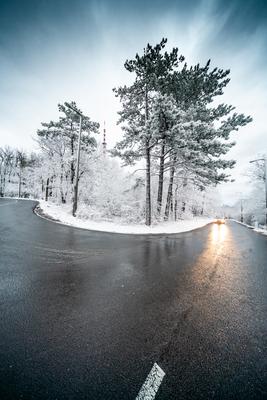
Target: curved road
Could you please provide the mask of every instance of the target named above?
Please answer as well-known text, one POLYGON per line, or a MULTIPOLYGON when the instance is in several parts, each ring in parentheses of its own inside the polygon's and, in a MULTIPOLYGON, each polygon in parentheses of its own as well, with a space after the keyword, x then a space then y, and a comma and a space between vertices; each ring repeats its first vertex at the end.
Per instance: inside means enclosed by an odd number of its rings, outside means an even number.
POLYGON ((37 217, 32 211, 35 202, 0 199, 0 396, 1 400, 36 399, 87 399, 98 400, 135 399, 153 365, 157 363, 166 374, 156 395, 156 399, 266 399, 266 294, 267 238, 233 222, 222 226, 212 225, 187 233, 165 236, 134 236, 90 232, 53 223, 37 217))

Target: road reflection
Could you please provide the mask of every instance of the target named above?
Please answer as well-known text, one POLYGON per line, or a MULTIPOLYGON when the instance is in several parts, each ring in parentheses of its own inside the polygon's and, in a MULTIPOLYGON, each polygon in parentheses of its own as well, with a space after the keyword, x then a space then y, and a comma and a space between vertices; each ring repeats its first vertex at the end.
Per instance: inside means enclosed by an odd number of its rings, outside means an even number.
POLYGON ((226 224, 220 224, 212 223, 209 234, 207 239, 206 246, 205 250, 200 254, 194 266, 193 273, 193 280, 195 285, 196 283, 200 291, 202 288, 206 288, 215 276, 217 271, 218 263, 224 263, 223 260, 226 254, 228 254, 233 244, 232 243, 231 236, 229 228, 226 224))
POLYGON ((224 224, 218 224, 214 223, 212 226, 211 235, 211 241, 213 244, 216 243, 220 243, 224 242, 226 238, 228 233, 228 229, 226 225, 224 224))

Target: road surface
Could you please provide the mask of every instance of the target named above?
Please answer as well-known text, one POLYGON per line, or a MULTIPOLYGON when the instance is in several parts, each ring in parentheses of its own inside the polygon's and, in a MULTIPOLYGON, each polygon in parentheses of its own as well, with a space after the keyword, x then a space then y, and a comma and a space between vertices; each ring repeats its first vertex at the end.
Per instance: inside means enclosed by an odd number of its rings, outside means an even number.
POLYGON ((32 399, 75 400, 89 399, 96 400, 135 399, 155 363, 164 371, 165 375, 157 390, 156 399, 266 399, 266 294, 267 238, 233 222, 229 222, 224 226, 210 225, 194 231, 175 235, 143 236, 122 235, 91 232, 61 225, 39 218, 32 212, 33 202, 0 199, 0 400, 32 399))

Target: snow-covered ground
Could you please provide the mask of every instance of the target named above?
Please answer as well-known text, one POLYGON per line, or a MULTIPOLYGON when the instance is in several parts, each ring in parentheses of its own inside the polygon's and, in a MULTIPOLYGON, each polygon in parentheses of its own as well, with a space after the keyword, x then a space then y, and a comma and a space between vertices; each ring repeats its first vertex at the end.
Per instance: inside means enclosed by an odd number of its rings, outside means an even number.
POLYGON ((184 232, 205 226, 213 220, 210 218, 194 218, 190 220, 180 220, 176 222, 164 222, 150 227, 143 225, 129 225, 103 221, 84 220, 77 217, 72 217, 70 207, 68 206, 57 205, 40 200, 40 207, 44 215, 64 224, 80 228, 97 231, 118 233, 125 234, 167 234, 184 232))
POLYGON ((261 234, 267 235, 267 230, 266 229, 258 228, 254 228, 254 232, 255 231, 259 233, 263 233, 261 234))

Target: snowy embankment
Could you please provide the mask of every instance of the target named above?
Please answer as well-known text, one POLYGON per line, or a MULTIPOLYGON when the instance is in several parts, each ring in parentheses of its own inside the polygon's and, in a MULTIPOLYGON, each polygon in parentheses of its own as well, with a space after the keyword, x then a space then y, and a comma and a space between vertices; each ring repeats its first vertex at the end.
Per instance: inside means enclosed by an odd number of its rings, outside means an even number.
POLYGON ((256 232, 259 233, 266 235, 267 235, 267 230, 262 228, 252 226, 247 224, 234 219, 231 219, 235 222, 247 227, 247 228, 251 229, 256 232))
POLYGON ((260 233, 265 234, 263 235, 267 235, 267 230, 260 228, 253 228, 254 231, 260 233))
POLYGON ((104 221, 98 221, 86 220, 75 217, 72 216, 69 206, 56 205, 52 203, 48 203, 40 199, 39 204, 39 210, 37 214, 45 218, 50 218, 56 222, 62 223, 68 225, 79 228, 97 231, 106 232, 125 234, 170 234, 184 232, 196 229, 204 226, 212 222, 212 218, 194 218, 190 220, 181 220, 174 222, 163 222, 150 227, 143 225, 127 225, 104 221))

